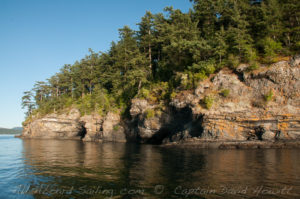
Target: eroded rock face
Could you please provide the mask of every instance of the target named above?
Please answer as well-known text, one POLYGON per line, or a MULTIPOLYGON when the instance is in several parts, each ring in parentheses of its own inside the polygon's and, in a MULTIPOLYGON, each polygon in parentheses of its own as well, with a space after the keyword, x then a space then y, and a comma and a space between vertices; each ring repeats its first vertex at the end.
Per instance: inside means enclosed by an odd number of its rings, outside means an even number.
MULTIPOLYGON (((145 140, 161 139, 163 143, 175 142, 192 139, 207 140, 244 141, 254 139, 272 141, 280 139, 300 139, 300 57, 296 56, 289 61, 282 61, 252 72, 246 72, 247 65, 242 65, 235 71, 228 69, 224 69, 208 79, 200 83, 194 92, 184 91, 178 93, 174 99, 170 102, 169 106, 174 108, 175 111, 170 111, 172 108, 160 115, 150 119, 145 117, 142 110, 150 107, 145 106, 137 111, 137 108, 132 109, 132 115, 137 121, 137 134, 145 140), (205 96, 209 96, 213 98, 213 106, 209 109, 206 108, 203 100, 205 96), (188 121, 183 120, 189 116, 181 110, 187 109, 191 109, 191 116, 188 121), (227 90, 228 94, 226 97, 222 94, 222 90, 227 90), (269 99, 265 99, 267 95, 270 95, 269 99), (260 129, 259 134, 257 129, 260 129)), ((146 102, 135 99, 133 102, 133 107, 141 107, 141 104, 146 104, 146 102)))
POLYGON ((120 119, 120 115, 116 113, 109 112, 106 116, 103 123, 102 138, 105 141, 122 142, 126 142, 126 136, 124 132, 124 127, 120 124, 121 120, 120 119))
POLYGON ((148 104, 147 100, 143 99, 133 99, 132 101, 132 105, 130 111, 130 115, 134 117, 138 115, 143 113, 145 111, 150 107, 149 102, 148 104))
POLYGON ((80 122, 85 129, 86 130, 86 134, 83 139, 85 141, 101 141, 102 136, 101 135, 101 127, 103 123, 103 118, 100 116, 96 114, 91 114, 93 115, 86 115, 80 118, 80 122))
POLYGON ((99 141, 124 142, 126 141, 126 137, 124 132, 124 128, 120 125, 120 118, 119 114, 109 113, 104 118, 96 114, 80 116, 80 112, 76 109, 71 109, 68 114, 50 114, 40 119, 35 119, 24 127, 24 130, 22 136, 32 138, 52 138, 77 139, 81 139, 84 141, 99 141))
POLYGON ((30 123, 26 126, 24 127, 23 134, 24 137, 32 137, 37 138, 35 137, 44 138, 79 138, 81 137, 80 133, 84 131, 81 130, 83 130, 82 126, 78 121, 80 117, 80 114, 78 110, 74 109, 73 109, 67 114, 50 114, 40 119, 37 119, 30 123))

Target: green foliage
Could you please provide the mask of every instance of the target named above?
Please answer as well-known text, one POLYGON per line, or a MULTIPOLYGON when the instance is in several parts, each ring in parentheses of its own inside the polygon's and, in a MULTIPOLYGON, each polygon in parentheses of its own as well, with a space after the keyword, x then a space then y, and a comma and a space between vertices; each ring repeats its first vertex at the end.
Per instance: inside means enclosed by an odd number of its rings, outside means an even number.
POLYGON ((206 109, 210 109, 212 106, 214 102, 214 98, 211 96, 205 96, 202 101, 206 109))
POLYGON ((269 92, 264 95, 264 99, 267 103, 268 102, 272 100, 274 95, 272 90, 269 91, 269 92))
POLYGON ((268 63, 271 63, 273 59, 277 54, 278 53, 279 53, 281 49, 282 51, 282 44, 279 42, 277 42, 270 38, 267 38, 263 40, 264 55, 268 63))
POLYGON ((232 54, 229 54, 228 59, 228 63, 229 67, 233 69, 237 68, 240 63, 239 57, 236 56, 232 54))
POLYGON ((10 129, 2 128, 0 126, 0 135, 3 134, 21 134, 22 132, 22 128, 14 128, 10 129))
POLYGON ((154 100, 152 101, 169 100, 170 98, 170 94, 172 91, 171 87, 170 87, 168 82, 160 82, 151 85, 151 95, 150 99, 154 100))
POLYGON ((300 50, 300 41, 296 42, 296 46, 295 44, 296 48, 296 49, 300 50))
POLYGON ((155 115, 155 111, 152 109, 147 109, 145 112, 145 117, 148 119, 150 119, 154 117, 155 115))
POLYGON ((200 73, 208 75, 214 73, 216 69, 215 60, 213 59, 208 59, 210 60, 200 61, 196 63, 192 63, 194 64, 190 67, 189 68, 191 71, 200 73))
POLYGON ((228 97, 230 93, 230 90, 228 89, 222 89, 220 93, 223 97, 228 97))
POLYGON ((139 95, 137 96, 144 99, 148 99, 150 96, 150 91, 147 89, 146 88, 142 88, 140 91, 139 95))
POLYGON ((257 62, 253 62, 252 64, 251 62, 247 69, 248 72, 255 70, 257 70, 259 68, 259 64, 257 62))
POLYGON ((24 91, 24 96, 22 98, 22 108, 25 109, 25 108, 27 109, 26 116, 27 117, 32 113, 35 108, 35 103, 33 101, 33 95, 31 91, 26 91, 25 93, 24 91))
POLYGON ((245 51, 244 60, 249 63, 254 62, 257 60, 257 53, 255 49, 250 46, 247 46, 245 49, 245 51))
POLYGON ((93 110, 93 104, 94 106, 92 98, 90 94, 86 94, 88 95, 84 95, 80 100, 78 100, 77 104, 78 102, 78 107, 81 114, 81 115, 90 114, 93 110))
POLYGON ((175 98, 177 94, 176 92, 172 92, 170 95, 170 98, 171 100, 175 98))
POLYGON ((113 128, 114 131, 118 131, 120 127, 118 124, 116 125, 114 125, 113 128))
POLYGON ((299 26, 300 12, 300 1, 296 0, 283 1, 279 0, 271 0, 258 2, 254 4, 247 0, 238 1, 234 0, 209 0, 205 1, 199 0, 193 0, 193 9, 186 13, 171 7, 164 8, 166 13, 153 14, 147 11, 138 24, 138 30, 133 30, 127 26, 119 29, 119 40, 111 43, 111 47, 106 53, 96 52, 90 49, 86 56, 72 65, 67 64, 62 67, 59 72, 44 81, 37 81, 31 91, 25 92, 22 98, 22 107, 27 111, 26 115, 29 119, 31 115, 38 114, 42 115, 74 107, 78 107, 83 115, 96 112, 103 116, 109 111, 119 111, 128 116, 131 101, 135 96, 155 102, 167 102, 174 97, 177 90, 184 89, 194 89, 198 83, 223 67, 228 66, 234 69, 242 62, 250 63, 249 71, 259 68, 258 60, 270 63, 276 60, 275 56, 282 54, 289 55, 300 50, 300 30, 299 26))
POLYGON ((205 80, 207 77, 205 74, 206 73, 200 72, 199 73, 195 73, 194 76, 194 80, 197 82, 205 80))
POLYGON ((190 89, 194 86, 193 85, 192 73, 190 72, 186 73, 178 73, 176 79, 177 77, 178 83, 179 81, 179 86, 180 86, 184 89, 190 89))

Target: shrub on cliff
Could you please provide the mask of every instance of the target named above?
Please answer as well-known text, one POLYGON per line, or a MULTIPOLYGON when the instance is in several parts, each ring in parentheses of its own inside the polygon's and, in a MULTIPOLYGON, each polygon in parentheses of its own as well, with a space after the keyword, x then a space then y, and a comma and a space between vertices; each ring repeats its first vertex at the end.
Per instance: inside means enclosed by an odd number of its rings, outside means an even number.
POLYGON ((271 38, 268 37, 262 41, 264 51, 264 55, 266 63, 271 63, 275 62, 273 60, 276 55, 282 50, 282 45, 281 43, 276 41, 271 38))
POLYGON ((233 69, 237 68, 240 62, 239 57, 232 54, 229 54, 227 64, 228 62, 228 66, 233 69))
POLYGON ((272 100, 274 95, 272 90, 269 91, 269 92, 264 95, 264 99, 267 103, 268 102, 272 100))
POLYGON ((247 69, 248 72, 259 69, 259 64, 257 62, 254 62, 250 63, 250 64, 247 69))
POLYGON ((153 118, 155 115, 155 111, 152 109, 147 109, 145 112, 145 117, 148 119, 153 118))
POLYGON ((212 106, 214 102, 214 98, 211 96, 205 96, 202 101, 206 109, 210 109, 212 106))
POLYGON ((228 89, 222 89, 220 93, 223 97, 228 97, 230 93, 230 90, 228 89))
POLYGON ((118 131, 120 127, 119 125, 114 125, 113 128, 114 131, 118 131))

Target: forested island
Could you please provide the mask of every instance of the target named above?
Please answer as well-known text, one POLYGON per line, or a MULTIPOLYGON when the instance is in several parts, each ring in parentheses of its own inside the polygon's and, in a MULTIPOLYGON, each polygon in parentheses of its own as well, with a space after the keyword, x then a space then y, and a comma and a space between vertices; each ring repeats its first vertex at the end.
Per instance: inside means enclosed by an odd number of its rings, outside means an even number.
MULTIPOLYGON (((160 143, 191 139, 215 139, 236 140, 263 139, 263 135, 269 138, 298 138, 299 130, 299 65, 300 37, 300 1, 296 0, 206 0, 193 0, 193 9, 186 13, 171 7, 165 8, 163 13, 154 14, 147 11, 138 24, 138 30, 133 30, 127 26, 119 29, 119 41, 113 42, 107 52, 95 52, 89 48, 89 54, 73 64, 65 64, 60 71, 45 81, 37 81, 32 90, 24 92, 21 105, 27 110, 24 135, 35 137, 32 129, 45 128, 45 132, 51 128, 44 123, 59 121, 67 118, 71 129, 59 126, 49 137, 65 137, 80 136, 87 140, 104 140, 108 135, 110 141, 137 140, 141 142, 160 143)), ((46 133, 35 135, 43 137, 46 133)))
POLYGON ((1 128, 0 126, 0 135, 3 134, 21 134, 23 129, 20 127, 10 128, 12 129, 5 128, 1 128))

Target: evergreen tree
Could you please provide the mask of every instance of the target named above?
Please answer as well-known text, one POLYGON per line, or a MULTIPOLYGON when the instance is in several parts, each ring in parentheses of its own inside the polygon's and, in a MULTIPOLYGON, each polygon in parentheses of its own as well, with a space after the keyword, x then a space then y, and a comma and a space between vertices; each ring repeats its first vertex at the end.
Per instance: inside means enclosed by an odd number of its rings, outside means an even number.
POLYGON ((31 91, 25 91, 23 96, 22 99, 22 109, 27 109, 26 114, 27 117, 30 116, 30 115, 35 108, 35 104, 33 100, 33 95, 31 91))
POLYGON ((148 58, 149 66, 149 67, 151 71, 153 70, 152 65, 152 48, 154 44, 154 18, 151 12, 147 11, 143 18, 142 16, 141 22, 137 25, 139 25, 138 38, 142 52, 145 53, 148 58))
POLYGON ((226 55, 228 46, 226 42, 226 34, 224 28, 225 27, 221 27, 221 30, 215 33, 215 55, 218 56, 219 60, 219 64, 223 63, 222 62, 222 58, 226 55))

